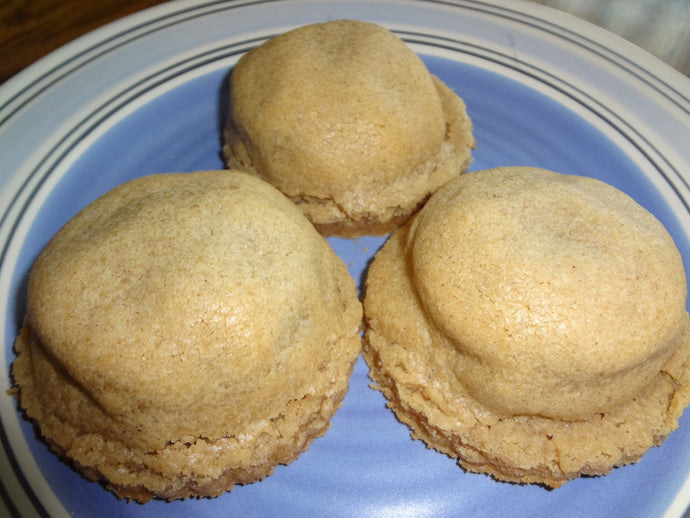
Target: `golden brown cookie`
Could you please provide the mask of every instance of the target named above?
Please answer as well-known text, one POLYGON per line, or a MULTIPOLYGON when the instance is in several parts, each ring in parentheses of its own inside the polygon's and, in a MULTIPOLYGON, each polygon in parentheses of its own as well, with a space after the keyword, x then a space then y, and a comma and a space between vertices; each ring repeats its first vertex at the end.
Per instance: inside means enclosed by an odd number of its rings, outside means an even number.
POLYGON ((605 474, 614 467, 637 461, 651 446, 658 445, 677 425, 677 420, 690 401, 690 319, 686 310, 686 279, 680 254, 665 229, 653 216, 620 191, 597 180, 530 168, 508 167, 466 174, 439 189, 410 223, 397 231, 377 254, 368 273, 364 306, 366 326, 364 354, 377 388, 383 392, 399 419, 411 427, 414 437, 451 456, 469 471, 490 473, 500 480, 543 484, 556 487, 581 474, 605 474))
POLYGON ((57 233, 37 259, 29 274, 27 320, 16 343, 17 357, 12 368, 21 403, 49 443, 90 479, 100 479, 119 496, 138 500, 217 496, 237 484, 250 483, 271 474, 276 465, 290 463, 327 429, 348 388, 350 373, 360 351, 361 308, 353 281, 344 265, 295 205, 267 183, 244 173, 214 171, 146 176, 117 187, 82 210, 57 233))
POLYGON ((224 135, 224 153, 230 168, 243 168, 253 172, 274 185, 300 206, 319 231, 326 235, 352 237, 368 234, 385 234, 400 225, 442 184, 466 170, 471 161, 471 150, 474 146, 471 123, 462 100, 437 78, 429 73, 421 59, 394 34, 375 24, 350 20, 339 20, 300 27, 273 38, 243 56, 231 73, 230 99, 231 107, 224 135))

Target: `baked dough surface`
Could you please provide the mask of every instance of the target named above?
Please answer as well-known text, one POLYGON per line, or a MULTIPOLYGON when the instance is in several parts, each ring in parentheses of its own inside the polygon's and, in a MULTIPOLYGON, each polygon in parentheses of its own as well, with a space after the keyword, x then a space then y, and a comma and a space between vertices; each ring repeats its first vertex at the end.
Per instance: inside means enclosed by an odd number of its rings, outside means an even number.
POLYGON ((273 38, 243 56, 232 71, 230 91, 231 107, 224 135, 224 153, 229 167, 247 169, 267 180, 298 204, 323 234, 353 237, 368 234, 385 234, 402 223, 434 191, 449 179, 465 171, 469 165, 474 142, 471 123, 462 100, 438 79, 430 74, 422 61, 403 41, 381 26, 361 21, 337 20, 297 28, 273 38))
POLYGON ((168 499, 221 494, 236 483, 248 483, 269 475, 278 463, 289 463, 325 432, 348 387, 350 373, 361 348, 361 309, 354 282, 343 263, 297 208, 273 187, 245 173, 213 171, 145 176, 117 187, 81 211, 56 234, 35 262, 29 277, 27 318, 16 345, 18 355, 12 368, 22 405, 50 443, 89 477, 103 479, 118 495, 145 501, 153 496, 168 499))
POLYGON ((384 393, 399 419, 411 427, 414 437, 455 458, 468 470, 489 473, 502 480, 540 483, 555 487, 582 474, 605 474, 614 467, 638 460, 651 446, 658 445, 677 425, 677 420, 690 401, 690 319, 685 308, 686 282, 679 253, 660 223, 621 192, 594 180, 525 168, 502 168, 463 175, 438 191, 410 223, 393 234, 375 258, 368 273, 364 304, 366 325, 364 353, 376 387, 384 393))

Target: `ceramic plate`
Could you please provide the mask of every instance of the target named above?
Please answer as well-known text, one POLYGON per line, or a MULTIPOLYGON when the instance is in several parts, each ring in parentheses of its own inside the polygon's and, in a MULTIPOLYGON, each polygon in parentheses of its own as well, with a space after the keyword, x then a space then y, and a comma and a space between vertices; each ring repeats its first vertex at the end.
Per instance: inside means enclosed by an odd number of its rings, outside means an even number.
MULTIPOLYGON (((690 267, 690 145, 690 80, 623 40, 564 14, 526 2, 493 0, 439 1, 182 1, 172 2, 114 23, 60 49, 0 87, 0 319, 4 348, 0 398, 2 491, 7 512, 25 516, 244 516, 415 517, 550 516, 681 516, 690 501, 690 411, 662 446, 653 449, 637 464, 614 470, 609 476, 577 479, 556 490, 496 482, 491 477, 464 472, 452 460, 411 439, 407 428, 396 420, 379 393, 369 389, 366 365, 360 360, 351 379, 350 390, 329 431, 291 465, 278 467, 271 477, 212 499, 140 504, 122 502, 96 484, 88 482, 51 454, 4 390, 10 387, 9 367, 13 359, 13 345, 24 310, 26 276, 31 263, 54 232, 88 202, 127 179, 151 173, 220 168, 220 129, 223 121, 228 71, 243 53, 272 36, 299 25, 339 18, 356 18, 380 23, 402 37, 424 60, 429 68, 466 100, 478 143, 472 170, 508 165, 534 165, 566 173, 596 176, 628 193, 665 223, 690 267)), ((361 284, 366 265, 384 239, 365 238, 357 240, 329 240, 361 284)))

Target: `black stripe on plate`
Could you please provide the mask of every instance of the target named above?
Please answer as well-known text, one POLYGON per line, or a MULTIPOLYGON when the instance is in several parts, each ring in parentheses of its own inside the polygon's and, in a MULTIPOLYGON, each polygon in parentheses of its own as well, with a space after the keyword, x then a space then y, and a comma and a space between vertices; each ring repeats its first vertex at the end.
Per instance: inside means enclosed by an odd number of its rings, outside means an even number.
MULTIPOLYGON (((33 505, 36 510, 42 518, 49 518, 49 515, 31 488, 23 475, 20 467, 10 448, 9 442, 3 427, 0 425, 0 442, 7 453, 10 466, 15 474, 27 497, 33 505)), ((16 518, 23 518, 19 510, 13 501, 12 496, 1 483, 0 486, 0 495, 12 516, 16 518)), ((17 412, 21 413, 21 409, 17 409, 17 412)))
MULTIPOLYGON (((443 0, 420 0, 429 3, 456 7, 467 7, 467 9, 514 21, 565 40, 574 45, 584 49, 609 62, 612 66, 622 69, 639 80, 670 101, 686 114, 690 115, 690 97, 687 91, 680 91, 640 66, 639 64, 609 47, 603 45, 582 33, 576 32, 566 27, 558 25, 543 18, 537 17, 518 10, 493 5, 489 2, 479 0, 463 0, 459 1, 443 0), (680 103, 659 87, 660 84, 683 100, 685 104, 680 103), (582 41, 586 41, 589 45, 583 45, 582 41), (497 13, 500 8, 501 13, 497 13)), ((609 32, 594 24, 590 24, 599 30, 609 32)), ((553 8, 548 8, 558 12, 564 12, 553 8)))

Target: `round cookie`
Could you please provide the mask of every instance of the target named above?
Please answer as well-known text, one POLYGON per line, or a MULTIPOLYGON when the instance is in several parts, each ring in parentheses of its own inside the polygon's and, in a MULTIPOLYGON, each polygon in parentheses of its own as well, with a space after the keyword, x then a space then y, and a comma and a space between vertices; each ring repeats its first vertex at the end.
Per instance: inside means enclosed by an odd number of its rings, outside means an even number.
POLYGON ((50 444, 90 479, 100 479, 118 496, 141 501, 219 495, 239 483, 250 483, 271 474, 276 465, 289 463, 326 431, 347 390, 351 371, 360 351, 361 308, 354 281, 341 261, 295 205, 271 186, 245 173, 213 171, 146 176, 117 187, 82 210, 55 235, 34 263, 29 276, 26 321, 15 346, 18 354, 12 370, 21 404, 50 444))
POLYGON ((658 445, 677 425, 677 420, 690 401, 690 319, 686 310, 686 279, 680 254, 665 229, 653 216, 620 191, 597 180, 530 168, 508 167, 465 174, 436 192, 412 221, 394 233, 376 256, 369 270, 364 302, 365 326, 364 355, 378 389, 384 393, 399 419, 411 427, 414 437, 455 458, 469 471, 490 473, 499 480, 543 484, 556 487, 577 476, 605 474, 614 467, 637 461, 651 446, 658 445))
POLYGON ((437 78, 429 73, 421 59, 394 34, 378 25, 354 20, 338 20, 300 27, 273 38, 243 56, 232 71, 230 81, 230 110, 225 130, 223 151, 229 167, 248 169, 271 183, 299 205, 322 234, 346 237, 387 233, 401 224, 442 184, 466 170, 470 163, 474 141, 471 123, 462 100, 437 78))

